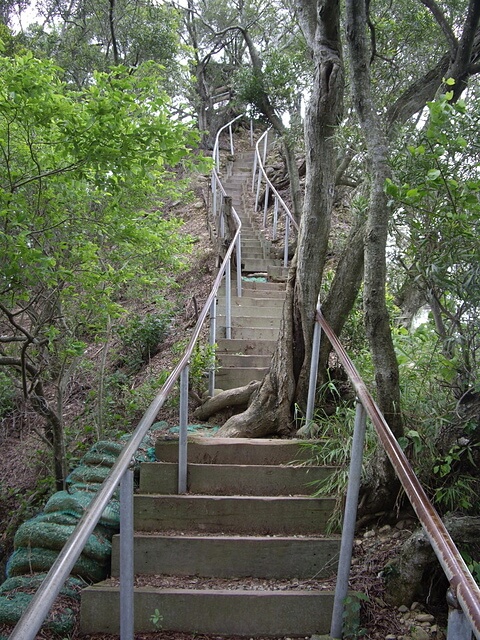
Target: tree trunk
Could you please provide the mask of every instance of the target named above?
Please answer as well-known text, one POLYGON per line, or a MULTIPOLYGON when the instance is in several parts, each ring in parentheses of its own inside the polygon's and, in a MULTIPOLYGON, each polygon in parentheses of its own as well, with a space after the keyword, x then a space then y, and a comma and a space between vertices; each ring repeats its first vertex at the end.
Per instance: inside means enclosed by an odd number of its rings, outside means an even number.
POLYGON ((390 329, 390 320, 385 298, 386 290, 386 248, 388 233, 389 210, 387 196, 384 189, 385 181, 390 175, 388 156, 388 143, 373 101, 370 82, 369 63, 369 54, 366 37, 367 29, 367 13, 364 1, 347 0, 346 6, 347 18, 347 35, 352 73, 352 87, 353 99, 360 123, 366 140, 371 171, 370 197, 365 238, 365 263, 364 274, 366 331, 372 353, 375 371, 375 378, 379 405, 397 438, 402 433, 400 410, 399 372, 390 329))
MULTIPOLYGON (((364 215, 359 215, 352 227, 349 234, 326 299, 322 304, 322 313, 336 335, 340 337, 342 330, 355 303, 363 278, 364 254, 364 237, 366 221, 364 215)), ((331 346, 328 340, 322 338, 320 348, 317 386, 320 387, 328 381, 328 372, 329 356, 331 352, 331 346)))
MULTIPOLYGON (((346 0, 347 36, 352 74, 352 88, 353 100, 366 141, 371 172, 370 194, 365 239, 364 293, 365 327, 373 360, 378 404, 395 436, 399 438, 403 433, 400 405, 399 371, 391 334, 389 314, 386 304, 386 248, 388 232, 388 204, 384 187, 386 179, 390 174, 388 159, 388 144, 372 98, 369 67, 370 56, 367 45, 367 12, 364 0, 346 0)), ((374 470, 364 488, 363 507, 368 512, 391 508, 397 496, 399 484, 383 448, 379 447, 373 466, 374 470)))
POLYGON ((292 431, 294 406, 305 407, 307 395, 315 312, 327 250, 335 182, 336 157, 335 148, 335 132, 342 115, 344 78, 341 51, 339 16, 339 0, 297 0, 300 24, 313 57, 315 73, 311 98, 305 119, 306 173, 305 197, 300 226, 297 251, 290 267, 287 282, 287 291, 277 347, 272 359, 270 370, 246 412, 233 417, 219 430, 219 435, 232 436, 261 436, 273 433, 285 435, 292 431))

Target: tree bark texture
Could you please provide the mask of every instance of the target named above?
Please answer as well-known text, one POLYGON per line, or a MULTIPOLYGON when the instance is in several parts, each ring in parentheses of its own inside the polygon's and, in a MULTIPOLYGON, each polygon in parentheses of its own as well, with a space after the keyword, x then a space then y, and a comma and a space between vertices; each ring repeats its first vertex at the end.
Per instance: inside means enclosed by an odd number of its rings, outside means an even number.
POLYGON ((374 103, 371 90, 369 64, 370 55, 367 44, 367 14, 365 2, 361 0, 347 0, 346 6, 347 22, 347 36, 352 74, 351 80, 353 100, 366 141, 371 172, 369 207, 365 237, 364 298, 366 332, 372 354, 374 364, 378 403, 396 437, 403 435, 400 406, 399 371, 390 328, 390 320, 385 298, 386 292, 386 248, 388 233, 389 210, 384 186, 386 180, 390 175, 388 142, 374 103))
POLYGON ((306 173, 305 196, 297 249, 288 274, 286 299, 277 347, 272 359, 270 370, 246 412, 233 417, 219 431, 220 436, 261 436, 273 433, 287 435, 294 427, 292 421, 295 405, 305 408, 307 395, 315 312, 327 251, 334 192, 336 167, 335 133, 342 116, 344 77, 340 37, 340 0, 297 0, 299 20, 314 62, 315 74, 310 101, 305 118, 306 173))

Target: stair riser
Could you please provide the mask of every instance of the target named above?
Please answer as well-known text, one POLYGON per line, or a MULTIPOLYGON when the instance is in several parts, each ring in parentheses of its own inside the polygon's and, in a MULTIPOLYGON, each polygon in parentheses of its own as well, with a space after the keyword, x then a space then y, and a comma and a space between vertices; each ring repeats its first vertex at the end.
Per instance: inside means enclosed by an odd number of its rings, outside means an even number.
MULTIPOLYGON (((311 483, 319 483, 331 475, 333 468, 323 467, 305 467, 260 465, 253 467, 249 465, 231 465, 207 464, 201 465, 189 463, 187 475, 187 492, 191 494, 270 496, 293 495, 311 495, 315 490, 311 483)), ((145 463, 141 465, 140 486, 140 492, 144 494, 151 493, 160 494, 176 494, 178 487, 178 468, 177 463, 145 463)))
MULTIPOLYGON (((283 309, 283 300, 279 303, 275 300, 270 300, 270 306, 246 306, 232 305, 231 312, 232 317, 238 318, 249 317, 247 318, 261 317, 274 319, 278 319, 282 317, 283 309)), ((217 307, 217 318, 219 319, 225 316, 225 307, 223 303, 217 307)))
MULTIPOLYGON (((242 291, 250 300, 257 299, 265 299, 274 301, 279 300, 284 301, 285 297, 285 291, 279 290, 261 290, 263 289, 256 290, 250 289, 246 287, 244 281, 242 284, 242 291)), ((219 290, 218 299, 221 300, 225 298, 225 290, 223 287, 219 290)), ((231 291, 236 293, 236 282, 232 282, 232 287, 231 291)), ((237 297, 236 295, 231 297, 237 297)))
MULTIPOLYGON (((280 315, 277 317, 268 317, 240 316, 238 317, 233 315, 231 316, 232 324, 232 328, 244 328, 253 329, 257 328, 266 329, 275 329, 278 331, 280 324, 280 315)), ((219 314, 217 317, 217 327, 225 327, 225 317, 219 314)))
MULTIPOLYGON (((156 632, 150 616, 157 610, 163 617, 160 623, 161 630, 203 634, 257 636, 311 635, 328 633, 330 627, 333 592, 300 591, 292 592, 277 591, 272 593, 255 591, 244 593, 226 590, 218 592, 183 590, 166 590, 159 592, 151 587, 136 590, 134 602, 135 610, 135 632, 156 632)), ((119 596, 117 588, 111 589, 98 585, 86 589, 82 598, 82 633, 119 633, 119 596)))
POLYGON ((260 290, 265 291, 263 290, 274 291, 272 290, 282 291, 283 295, 285 295, 285 285, 280 283, 252 281, 244 280, 243 282, 243 286, 245 290, 253 290, 257 291, 260 290))
MULTIPOLYGON (((248 309, 252 307, 257 308, 282 307, 282 303, 285 296, 281 298, 276 291, 274 296, 269 295, 268 292, 262 297, 258 297, 247 295, 241 297, 235 296, 231 296, 231 301, 232 309, 236 308, 241 309, 248 309)), ((219 300, 218 307, 219 312, 225 307, 224 296, 219 300)))
POLYGON ((223 390, 234 389, 247 385, 253 381, 261 381, 269 371, 269 367, 241 368, 221 368, 216 372, 215 379, 215 387, 223 390))
MULTIPOLYGON (((330 577, 336 570, 340 544, 339 539, 325 538, 269 538, 209 537, 166 537, 136 534, 134 545, 134 559, 135 575, 172 575, 226 578, 241 578, 250 577, 262 579, 316 579, 330 577)), ((112 576, 119 576, 119 535, 113 538, 112 557, 112 576)))
MULTIPOLYGON (((231 336, 233 339, 250 340, 253 338, 255 340, 275 340, 278 338, 279 328, 265 328, 246 328, 232 327, 231 336)), ((225 329, 221 328, 218 332, 220 338, 225 336, 225 329)))
MULTIPOLYGON (((257 272, 268 273, 277 277, 277 274, 283 275, 280 271, 276 270, 276 268, 272 265, 272 261, 268 260, 244 260, 242 255, 242 264, 244 264, 243 272, 257 272)), ((280 269, 280 267, 277 268, 280 269)))
POLYGON ((247 355, 254 354, 272 355, 277 344, 275 340, 237 340, 233 339, 229 340, 223 338, 217 340, 217 352, 220 353, 243 354, 247 355))
POLYGON ((243 368, 247 367, 252 368, 258 367, 267 368, 270 366, 271 359, 271 355, 237 355, 221 353, 217 352, 216 354, 219 367, 238 367, 243 368))
POLYGON ((328 498, 285 497, 251 497, 237 496, 233 497, 183 496, 165 496, 136 494, 134 501, 134 519, 136 531, 168 531, 208 533, 234 533, 256 535, 317 535, 325 533, 328 520, 332 513, 335 500, 328 498))
MULTIPOLYGON (((305 441, 293 440, 275 440, 240 438, 231 439, 227 438, 221 439, 217 438, 213 441, 201 437, 188 439, 188 459, 190 463, 209 464, 256 465, 274 465, 289 464, 296 461, 307 461, 311 455, 308 447, 304 446, 305 441)), ((155 450, 157 460, 168 462, 178 462, 178 441, 157 440, 155 450)))

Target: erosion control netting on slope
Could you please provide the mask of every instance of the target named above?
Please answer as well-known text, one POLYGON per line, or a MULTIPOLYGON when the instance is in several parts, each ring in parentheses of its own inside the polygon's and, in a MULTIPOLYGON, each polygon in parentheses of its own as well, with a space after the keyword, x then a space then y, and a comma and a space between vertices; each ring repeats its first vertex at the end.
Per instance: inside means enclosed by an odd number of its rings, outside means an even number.
MULTIPOLYGON (((127 435, 116 441, 98 441, 85 455, 66 480, 66 489, 53 494, 46 504, 42 513, 22 524, 17 531, 14 540, 14 551, 7 564, 7 579, 0 586, 0 627, 11 626, 16 624, 48 571, 114 464, 126 441, 131 436, 127 435)), ((44 627, 55 634, 63 635, 71 632, 75 624, 75 604, 79 602, 81 589, 88 583, 99 581, 105 578, 110 571, 111 547, 112 536, 119 532, 119 496, 117 491, 104 511, 60 594, 61 606, 55 607, 44 627)), ((164 421, 154 424, 135 455, 135 468, 137 472, 140 462, 155 460, 154 445, 156 434, 168 426, 164 421)), ((7 637, 0 635, 0 640, 7 637)))

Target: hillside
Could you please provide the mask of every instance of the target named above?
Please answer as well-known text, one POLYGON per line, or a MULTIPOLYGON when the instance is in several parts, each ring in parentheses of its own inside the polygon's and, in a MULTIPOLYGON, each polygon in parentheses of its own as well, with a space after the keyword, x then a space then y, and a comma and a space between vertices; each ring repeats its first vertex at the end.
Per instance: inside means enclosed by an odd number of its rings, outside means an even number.
MULTIPOLYGON (((354 638, 423 640, 444 637, 436 625, 434 616, 418 603, 411 611, 405 607, 400 611, 391 608, 384 601, 382 570, 394 551, 410 534, 414 527, 414 521, 405 516, 398 523, 380 524, 359 533, 355 545, 355 554, 351 588, 367 595, 369 601, 364 603, 365 614, 360 628, 352 630, 354 638)), ((165 296, 174 305, 175 313, 170 333, 162 344, 161 351, 151 358, 150 362, 130 379, 130 387, 137 388, 157 378, 170 367, 179 353, 175 345, 189 337, 189 331, 195 323, 196 310, 201 309, 215 274, 215 254, 209 235, 205 203, 207 199, 207 180, 200 180, 194 188, 195 199, 185 207, 175 202, 171 207, 172 214, 179 215, 185 220, 181 231, 192 238, 192 252, 188 259, 188 269, 177 278, 176 286, 171 288, 165 296)), ((3 562, 11 550, 11 535, 19 523, 40 509, 52 484, 48 483, 45 466, 39 463, 46 453, 33 415, 29 414, 23 417, 21 429, 15 430, 19 423, 12 420, 3 427, 1 444, 5 453, 5 463, 0 471, 1 492, 1 513, 5 515, 1 525, 3 562)), ((142 635, 137 638, 163 638, 167 640, 191 640, 191 636, 162 632, 160 628, 155 634, 142 635)), ((146 299, 129 303, 136 312, 147 313, 155 310, 154 304, 146 299)), ((77 392, 69 394, 72 400, 66 413, 73 417, 82 401, 82 395, 77 392)), ((157 416, 172 425, 176 423, 176 408, 168 406, 157 416)), ((98 362, 99 352, 98 345, 90 345, 93 365, 98 362)), ((108 365, 114 369, 117 361, 113 357, 108 365)), ((107 636, 88 636, 92 638, 107 640, 107 636)), ((88 444, 89 438, 84 435, 83 447, 88 444)), ((207 640, 207 636, 197 636, 196 640, 207 640)), ((84 380, 77 385, 89 383, 84 380)))

